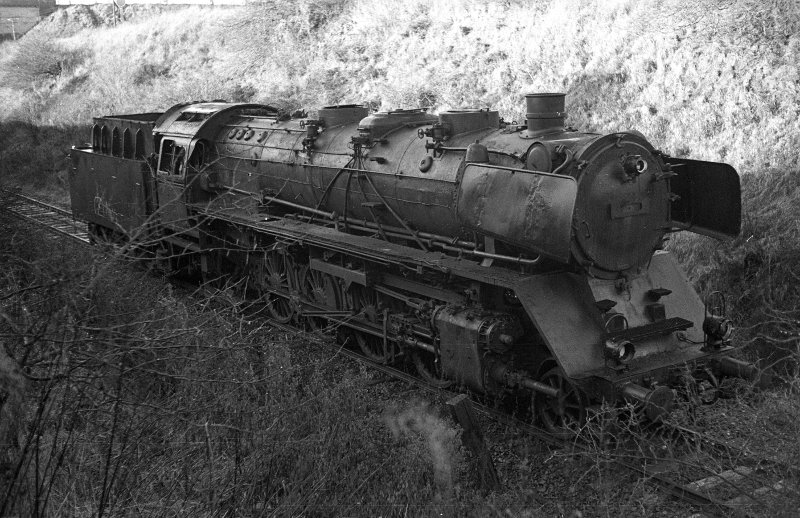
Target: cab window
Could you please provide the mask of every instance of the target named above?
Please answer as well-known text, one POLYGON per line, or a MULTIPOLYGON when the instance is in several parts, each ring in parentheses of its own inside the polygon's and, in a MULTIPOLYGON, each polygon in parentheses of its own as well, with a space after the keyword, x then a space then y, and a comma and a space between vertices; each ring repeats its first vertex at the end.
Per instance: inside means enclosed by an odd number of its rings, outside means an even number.
POLYGON ((159 174, 174 176, 184 176, 184 162, 185 152, 184 148, 176 144, 174 140, 168 140, 164 139, 161 144, 161 150, 158 170, 159 174))

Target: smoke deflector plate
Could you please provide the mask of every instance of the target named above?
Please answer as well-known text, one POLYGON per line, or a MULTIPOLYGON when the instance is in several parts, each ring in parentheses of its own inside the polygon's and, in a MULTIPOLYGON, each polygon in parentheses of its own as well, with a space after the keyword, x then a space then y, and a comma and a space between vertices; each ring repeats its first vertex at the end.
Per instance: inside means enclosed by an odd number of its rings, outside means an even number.
POLYGON ((720 239, 733 238, 739 234, 741 223, 741 197, 739 176, 733 167, 727 164, 670 157, 666 157, 665 161, 672 166, 672 171, 677 174, 669 180, 672 193, 678 196, 671 204, 671 216, 673 225, 682 230, 686 230, 720 239))
POLYGON ((577 183, 573 177, 540 172, 471 163, 465 166, 458 191, 456 208, 458 218, 462 224, 481 233, 509 242, 565 263, 569 261, 572 218, 577 194, 577 183))

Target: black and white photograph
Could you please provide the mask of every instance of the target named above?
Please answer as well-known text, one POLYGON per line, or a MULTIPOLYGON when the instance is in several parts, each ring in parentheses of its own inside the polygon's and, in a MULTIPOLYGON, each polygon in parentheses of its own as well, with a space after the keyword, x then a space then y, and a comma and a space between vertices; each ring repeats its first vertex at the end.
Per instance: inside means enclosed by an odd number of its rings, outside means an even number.
POLYGON ((800 517, 800 1, 776 0, 0 0, 0 517, 238 517, 647 518, 800 517))

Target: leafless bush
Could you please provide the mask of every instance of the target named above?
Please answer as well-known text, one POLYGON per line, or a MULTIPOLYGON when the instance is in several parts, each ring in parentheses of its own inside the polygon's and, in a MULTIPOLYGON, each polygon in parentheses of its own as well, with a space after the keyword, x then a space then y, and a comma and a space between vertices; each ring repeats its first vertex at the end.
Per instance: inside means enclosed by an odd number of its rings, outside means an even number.
POLYGON ((168 513, 210 516, 235 512, 247 515, 391 514, 407 508, 433 511, 443 505, 459 505, 435 499, 442 486, 454 484, 438 467, 451 436, 442 422, 435 437, 426 431, 434 421, 407 417, 403 422, 416 432, 397 443, 382 416, 382 406, 374 400, 387 392, 369 381, 372 374, 332 360, 336 351, 305 347, 297 338, 265 328, 251 312, 239 313, 222 301, 224 294, 198 300, 176 292, 168 285, 110 257, 71 247, 4 223, 0 243, 6 252, 2 257, 0 338, 6 346, 7 358, 0 354, 0 386, 3 390, 1 415, 21 414, 17 430, 4 430, 0 514, 35 516, 84 514, 111 515, 168 513))
POLYGON ((0 122, 0 183, 7 187, 11 185, 24 185, 43 190, 51 189, 57 191, 60 199, 64 198, 68 188, 66 175, 69 165, 67 158, 70 146, 80 142, 80 136, 89 136, 89 128, 81 126, 52 127, 38 126, 23 122, 0 122))

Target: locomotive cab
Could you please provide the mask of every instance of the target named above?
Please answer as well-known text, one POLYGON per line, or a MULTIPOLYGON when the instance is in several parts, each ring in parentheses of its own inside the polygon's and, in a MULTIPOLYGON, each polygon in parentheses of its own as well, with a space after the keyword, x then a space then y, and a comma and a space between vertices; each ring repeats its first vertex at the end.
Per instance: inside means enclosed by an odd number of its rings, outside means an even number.
POLYGON ((159 141, 160 145, 156 169, 157 201, 158 210, 156 214, 161 224, 174 230, 188 229, 192 226, 186 206, 187 158, 187 149, 190 143, 189 139, 171 135, 160 135, 159 141))

